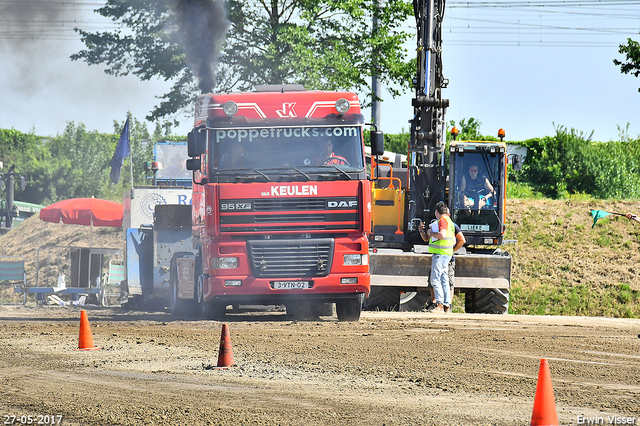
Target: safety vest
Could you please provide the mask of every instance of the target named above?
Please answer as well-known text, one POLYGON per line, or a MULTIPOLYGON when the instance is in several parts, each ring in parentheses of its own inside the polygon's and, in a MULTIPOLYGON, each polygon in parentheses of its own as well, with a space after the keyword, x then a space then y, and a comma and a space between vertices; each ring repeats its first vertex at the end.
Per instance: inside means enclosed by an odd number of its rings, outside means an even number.
POLYGON ((332 152, 330 156, 324 163, 324 165, 349 165, 349 163, 346 159, 346 158, 335 154, 332 152))
POLYGON ((453 222, 448 215, 442 215, 441 218, 445 218, 447 222, 447 229, 446 238, 437 240, 434 240, 432 237, 430 240, 428 251, 433 254, 449 255, 453 255, 453 250, 455 243, 455 228, 453 222))

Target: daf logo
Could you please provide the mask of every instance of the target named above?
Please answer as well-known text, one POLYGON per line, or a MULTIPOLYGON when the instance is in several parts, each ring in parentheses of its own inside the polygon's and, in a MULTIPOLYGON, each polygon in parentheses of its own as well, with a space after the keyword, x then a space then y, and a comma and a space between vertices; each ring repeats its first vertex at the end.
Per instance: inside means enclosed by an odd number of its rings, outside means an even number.
POLYGON ((353 208, 357 207, 358 202, 355 200, 341 200, 339 201, 328 201, 328 208, 353 208))

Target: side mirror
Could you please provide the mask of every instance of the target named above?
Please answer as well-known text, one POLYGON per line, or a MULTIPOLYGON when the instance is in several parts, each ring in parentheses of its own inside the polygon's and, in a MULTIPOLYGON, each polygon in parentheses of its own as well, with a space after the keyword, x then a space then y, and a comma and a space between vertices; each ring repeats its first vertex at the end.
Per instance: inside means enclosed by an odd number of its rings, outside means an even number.
POLYGON ((521 156, 516 154, 509 155, 511 164, 514 171, 518 171, 521 170, 523 161, 521 156))
POLYGON ((384 137, 383 132, 375 130, 370 132, 371 146, 371 155, 384 155, 384 137))
POLYGON ((196 157, 201 155, 206 152, 206 131, 200 131, 197 129, 193 129, 188 135, 187 139, 188 155, 190 157, 196 157))
POLYGON ((197 171, 201 170, 201 159, 199 158, 192 158, 186 160, 186 169, 189 170, 193 171, 197 171))
POLYGON ((186 159, 186 169, 193 171, 192 182, 197 185, 204 185, 208 183, 208 178, 202 173, 196 173, 202 171, 202 162, 201 158, 186 159))

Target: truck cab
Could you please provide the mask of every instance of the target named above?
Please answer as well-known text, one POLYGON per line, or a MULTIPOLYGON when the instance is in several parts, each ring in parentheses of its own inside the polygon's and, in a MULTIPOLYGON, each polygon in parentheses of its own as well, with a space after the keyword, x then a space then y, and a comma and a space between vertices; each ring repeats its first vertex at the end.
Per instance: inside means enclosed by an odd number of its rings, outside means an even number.
POLYGON ((452 141, 449 148, 449 195, 448 204, 453 222, 458 224, 465 236, 468 245, 501 245, 506 227, 504 223, 505 213, 507 160, 506 145, 502 142, 480 141, 475 142, 471 141, 458 142, 452 141))
POLYGON ((365 168, 363 134, 364 121, 357 96, 353 93, 312 91, 285 86, 258 86, 254 92, 200 95, 197 99, 194 128, 189 136, 189 158, 187 168, 193 171, 193 234, 198 242, 199 255, 195 262, 195 283, 177 283, 184 298, 194 300, 204 317, 214 317, 223 314, 227 305, 244 304, 285 304, 288 313, 297 317, 316 311, 318 306, 335 303, 338 319, 351 321, 359 318, 364 296, 369 293, 368 242, 366 235, 370 226, 370 187, 365 168))

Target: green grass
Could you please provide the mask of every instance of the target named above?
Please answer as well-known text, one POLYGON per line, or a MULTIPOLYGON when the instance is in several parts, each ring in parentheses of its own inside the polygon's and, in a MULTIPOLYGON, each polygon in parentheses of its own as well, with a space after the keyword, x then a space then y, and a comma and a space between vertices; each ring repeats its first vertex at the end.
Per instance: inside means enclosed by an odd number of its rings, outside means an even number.
POLYGON ((506 232, 505 238, 518 240, 516 244, 505 248, 513 257, 509 312, 514 314, 599 316, 629 318, 640 318, 640 226, 624 217, 611 215, 599 220, 594 228, 590 209, 624 212, 640 212, 640 202, 636 200, 599 200, 583 194, 575 194, 559 200, 533 198, 510 199, 507 208, 506 232))
POLYGON ((543 194, 539 192, 534 190, 530 185, 524 183, 514 182, 509 182, 507 188, 507 199, 515 199, 519 198, 524 199, 540 199, 545 198, 543 194))
POLYGON ((509 313, 516 314, 539 315, 590 316, 598 316, 628 318, 640 318, 640 291, 631 290, 628 284, 621 284, 613 285, 597 290, 585 284, 574 286, 566 284, 557 286, 545 285, 534 288, 528 288, 521 285, 512 283, 510 294, 510 300, 509 313))

